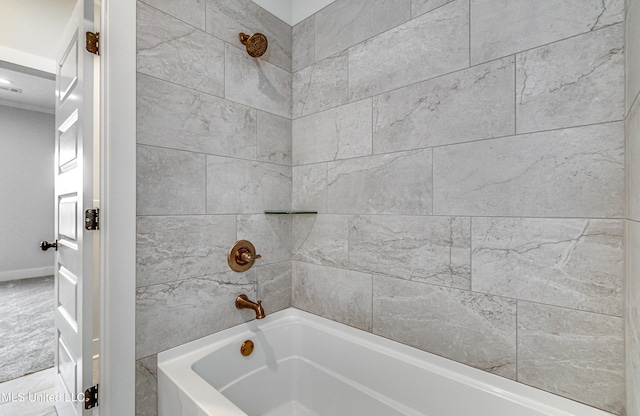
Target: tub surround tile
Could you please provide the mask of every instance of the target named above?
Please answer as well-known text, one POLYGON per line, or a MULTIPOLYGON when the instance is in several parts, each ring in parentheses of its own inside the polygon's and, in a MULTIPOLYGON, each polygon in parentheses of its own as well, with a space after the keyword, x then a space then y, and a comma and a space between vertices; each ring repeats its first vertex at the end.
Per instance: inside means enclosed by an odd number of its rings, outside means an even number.
POLYGON ((576 309, 618 316, 623 315, 623 283, 624 279, 623 250, 623 220, 558 219, 478 218, 474 218, 472 226, 473 291, 576 309))
POLYGON ((427 12, 431 11, 444 5, 452 2, 456 0, 411 0, 411 13, 412 19, 427 12))
POLYGON ((516 304, 514 300, 443 287, 380 276, 373 277, 373 329, 374 333, 471 366, 508 378, 515 379, 516 375, 516 304))
POLYGON ((291 216, 285 215, 274 215, 257 214, 253 215, 237 215, 237 234, 238 240, 247 240, 251 241, 262 258, 257 261, 256 265, 262 265, 278 263, 290 260, 292 250, 291 221, 291 216))
POLYGON ((411 16, 411 0, 338 0, 315 14, 316 25, 315 48, 316 59, 320 60, 339 52, 397 26, 409 20, 411 16))
POLYGON ((627 194, 627 218, 640 222, 640 99, 638 99, 633 106, 625 121, 626 127, 626 156, 627 160, 626 167, 626 176, 627 182, 626 186, 627 194))
POLYGON ((285 261, 280 263, 262 265, 255 268, 257 283, 257 299, 262 300, 262 304, 267 314, 273 313, 291 306, 292 288, 292 266, 290 261, 285 261))
POLYGON ((624 35, 623 25, 619 24, 556 43, 517 54, 516 96, 517 132, 522 133, 620 120, 624 119, 624 35))
POLYGON ((471 289, 470 238, 470 218, 420 216, 416 217, 386 216, 354 216, 349 226, 349 267, 359 271, 396 276, 403 279, 465 289, 471 289))
POLYGON ((257 119, 256 110, 251 108, 144 75, 138 73, 137 80, 137 143, 146 144, 169 148, 256 160, 256 140, 257 119))
POLYGON ((291 117, 291 88, 292 78, 290 73, 268 62, 250 57, 245 51, 226 44, 225 73, 225 98, 243 104, 284 117, 291 117))
POLYGON ((293 121, 293 164, 297 165, 344 159, 372 155, 372 100, 367 99, 297 119, 293 121))
POLYGON ((457 0, 372 38, 349 49, 349 92, 351 101, 373 96, 377 94, 449 73, 469 66, 469 2, 465 0, 457 0))
POLYGON ((315 61, 315 15, 312 15, 292 28, 292 71, 298 71, 314 63, 315 61))
POLYGON ((292 302, 294 307, 367 331, 372 331, 372 276, 368 274, 299 262, 293 261, 293 293, 292 302))
POLYGON ((332 213, 394 214, 411 215, 430 215, 432 210, 432 153, 430 149, 412 152, 396 153, 353 159, 328 163, 327 180, 327 189, 328 211, 332 213))
POLYGON ((188 152, 141 145, 137 145, 136 163, 137 169, 137 215, 144 215, 204 214, 205 210, 206 168, 206 159, 205 155, 188 152))
POLYGON ((144 0, 145 3, 168 14, 177 18, 199 29, 204 30, 205 28, 205 0, 144 0))
POLYGON ((640 258, 637 254, 640 250, 640 222, 626 220, 626 245, 627 249, 626 256, 627 271, 625 284, 626 296, 625 326, 626 332, 626 374, 627 396, 627 411, 629 416, 635 416, 640 415, 640 395, 636 392, 640 391, 640 356, 640 258))
POLYGON ((330 266, 347 268, 348 262, 348 248, 349 216, 337 215, 327 215, 319 214, 314 216, 306 215, 293 216, 292 221, 293 249, 293 260, 330 266))
POLYGON ((625 47, 626 61, 625 69, 626 71, 626 87, 627 91, 626 98, 626 111, 629 112, 633 103, 638 100, 638 94, 640 94, 640 71, 637 70, 640 68, 640 4, 636 1, 629 4, 627 8, 627 24, 625 25, 626 35, 625 39, 626 43, 625 47))
POLYGON ((137 2, 137 70, 142 73, 221 97, 224 95, 224 42, 200 30, 143 3, 137 2))
POLYGON ((609 218, 623 216, 624 186, 624 135, 622 122, 530 134, 437 148, 434 149, 434 214, 441 215, 552 217, 566 217, 609 218))
POLYGON ((374 128, 373 135, 374 153, 381 153, 429 147, 515 134, 515 112, 513 103, 514 91, 514 58, 510 57, 448 75, 383 94, 374 98, 373 103, 374 128))
POLYGON ((136 361, 135 383, 136 399, 135 408, 136 416, 157 416, 158 412, 157 393, 157 355, 155 354, 148 357, 143 358, 136 361))
POLYGON ((256 283, 254 270, 243 273, 238 273, 231 271, 210 276, 148 286, 138 288, 136 292, 136 358, 142 358, 231 327, 256 318, 246 311, 237 310, 233 305, 234 298, 244 292, 253 299, 256 293, 256 283))
POLYGON ((506 56, 515 53, 619 23, 624 20, 624 0, 575 0, 558 2, 553 0, 542 0, 533 2, 526 0, 471 0, 471 63, 475 64, 506 56))
POLYGON ((221 216, 189 215, 191 216, 140 216, 137 220, 137 245, 136 256, 137 260, 136 277, 138 287, 210 275, 220 272, 228 271, 227 258, 228 250, 236 240, 236 216, 231 215, 221 216))
POLYGON ((294 119, 348 103, 348 51, 341 53, 317 62, 293 74, 292 87, 293 107, 292 115, 294 119))
POLYGON ((566 397, 618 414, 624 414, 624 351, 623 322, 622 318, 518 301, 518 381, 566 397))
POLYGON ((266 112, 258 111, 257 128, 257 160, 265 162, 281 164, 291 166, 292 142, 292 128, 290 119, 277 116, 266 112))
MULTIPOLYGON (((238 36, 241 31, 247 34, 262 33, 267 36, 269 44, 267 52, 257 60, 264 62, 269 62, 291 73, 292 46, 291 26, 271 14, 250 0, 204 0, 206 4, 206 31, 239 49, 245 50, 245 47, 239 40, 238 36)), ((246 50, 244 54, 248 57, 246 50)))
POLYGON ((267 163, 212 156, 207 156, 207 214, 261 213, 267 210, 289 210, 291 205, 291 168, 287 166, 267 163))
POLYGON ((327 163, 316 164, 300 166, 294 166, 292 169, 292 209, 303 211, 315 211, 319 213, 327 213, 327 163))

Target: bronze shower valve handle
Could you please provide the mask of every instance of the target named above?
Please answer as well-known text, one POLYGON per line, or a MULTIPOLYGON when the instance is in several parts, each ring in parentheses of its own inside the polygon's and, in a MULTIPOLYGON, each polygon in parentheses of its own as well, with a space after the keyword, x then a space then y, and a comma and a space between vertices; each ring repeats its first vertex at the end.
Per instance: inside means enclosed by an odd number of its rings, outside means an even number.
POLYGON ((237 241, 228 253, 228 263, 231 269, 237 272, 243 272, 251 268, 254 262, 262 256, 257 254, 255 248, 252 243, 246 240, 237 241))

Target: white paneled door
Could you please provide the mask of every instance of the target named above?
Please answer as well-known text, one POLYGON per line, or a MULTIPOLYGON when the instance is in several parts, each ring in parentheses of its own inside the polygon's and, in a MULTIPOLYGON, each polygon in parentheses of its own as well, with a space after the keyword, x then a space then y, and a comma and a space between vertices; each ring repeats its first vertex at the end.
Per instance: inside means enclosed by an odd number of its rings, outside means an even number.
POLYGON ((93 411, 84 409, 82 395, 86 389, 94 384, 92 370, 93 307, 92 303, 93 281, 92 275, 94 231, 87 231, 84 227, 84 211, 93 207, 93 88, 95 56, 85 50, 85 32, 94 32, 94 0, 78 0, 61 42, 57 60, 55 160, 55 192, 57 253, 55 257, 56 347, 55 357, 56 375, 57 412, 61 416, 91 415, 93 411))

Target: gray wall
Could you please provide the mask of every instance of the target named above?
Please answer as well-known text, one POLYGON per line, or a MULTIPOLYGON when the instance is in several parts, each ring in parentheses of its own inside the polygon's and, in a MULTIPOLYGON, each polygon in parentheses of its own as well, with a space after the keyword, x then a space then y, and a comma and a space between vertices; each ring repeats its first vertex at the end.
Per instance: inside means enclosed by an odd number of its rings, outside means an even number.
POLYGON ((339 0, 293 29, 293 207, 320 210, 318 217, 293 217, 293 305, 419 348, 533 386, 619 414, 624 414, 623 255, 624 201, 624 0, 567 2, 518 0, 503 2, 492 0, 339 0))
POLYGON ((627 7, 626 32, 626 111, 627 159, 627 190, 626 241, 627 258, 626 279, 626 336, 627 414, 631 416, 640 416, 640 278, 640 98, 640 0, 630 0, 627 7))

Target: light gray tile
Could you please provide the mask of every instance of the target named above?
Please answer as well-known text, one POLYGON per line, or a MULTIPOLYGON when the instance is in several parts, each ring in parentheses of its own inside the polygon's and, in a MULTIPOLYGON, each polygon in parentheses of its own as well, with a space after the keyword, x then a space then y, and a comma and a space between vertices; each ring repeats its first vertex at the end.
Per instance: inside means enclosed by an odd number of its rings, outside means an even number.
POLYGON ((136 358, 142 358, 231 327, 256 318, 250 311, 238 310, 234 307, 234 299, 240 294, 245 293, 251 298, 255 298, 256 286, 254 270, 243 273, 239 273, 231 271, 211 276, 195 278, 174 282, 141 287, 136 290, 136 358))
POLYGON ((461 69, 469 66, 469 2, 465 0, 459 0, 405 23, 349 49, 349 92, 351 101, 368 97, 461 69))
POLYGON ((372 100, 367 99, 297 119, 293 121, 293 164, 297 165, 350 158, 370 155, 372 146, 372 100))
POLYGON ((340 215, 297 215, 292 217, 293 260, 346 268, 348 264, 348 241, 349 217, 340 215))
POLYGON ((292 169, 292 210, 313 211, 323 213, 327 213, 327 167, 325 162, 320 164, 316 164, 300 166, 294 166, 292 169))
POLYGON ((374 131, 374 152, 379 153, 428 147, 480 139, 511 135, 515 134, 514 85, 514 58, 510 57, 434 79, 377 96, 373 99, 374 131))
POLYGON ((241 49, 245 48, 239 40, 238 33, 243 32, 247 34, 262 33, 268 38, 268 50, 259 60, 269 62, 291 72, 292 31, 290 26, 250 0, 206 0, 206 31, 236 47, 241 49))
POLYGON ((137 78, 137 143, 171 148, 220 155, 256 159, 256 133, 257 117, 254 109, 224 100, 186 88, 139 74, 137 78))
POLYGON ((257 160, 265 162, 282 164, 291 166, 292 140, 292 128, 290 119, 281 117, 268 113, 258 111, 257 150, 257 160))
POLYGON ((627 415, 636 416, 640 415, 640 370, 640 335, 640 256, 636 253, 640 253, 640 222, 626 220, 626 261, 627 266, 625 287, 626 297, 626 311, 625 318, 626 340, 626 375, 627 397, 627 415))
POLYGON ((299 23, 292 28, 292 71, 298 71, 314 63, 315 61, 315 15, 312 16, 299 23))
POLYGON ((137 248, 136 253, 137 265, 136 272, 137 286, 144 286, 196 277, 211 275, 219 272, 228 271, 227 258, 228 250, 236 240, 236 216, 225 216, 191 216, 154 216, 148 217, 142 216, 137 218, 137 248))
POLYGON ((638 100, 638 94, 640 94, 640 4, 637 1, 631 2, 627 10, 627 16, 625 28, 626 32, 626 39, 625 47, 626 63, 625 67, 626 73, 626 88, 627 92, 626 97, 626 111, 629 112, 633 102, 638 100))
POLYGON ((315 18, 315 49, 316 59, 320 60, 340 52, 350 47, 397 26, 409 20, 411 16, 411 0, 338 0, 316 13, 315 18))
POLYGON ((291 89, 292 77, 290 73, 268 62, 250 57, 246 52, 227 44, 226 48, 225 71, 225 98, 268 112, 284 117, 291 118, 291 89))
POLYGON ((516 373, 516 302, 513 300, 455 289, 379 276, 374 276, 373 305, 374 316, 373 329, 374 333, 471 366, 508 378, 515 379, 516 373))
POLYGON ((518 381, 566 397, 618 414, 624 414, 624 360, 623 319, 615 317, 525 302, 518 300, 518 381))
POLYGON ((267 210, 289 210, 291 206, 291 168, 287 166, 267 163, 212 156, 207 156, 207 214, 261 213, 267 210))
POLYGON ((452 2, 453 0, 411 0, 411 13, 412 19, 420 15, 452 2))
POLYGON ((640 222, 640 98, 635 103, 625 121, 626 125, 626 148, 627 208, 627 217, 640 222))
POLYGON ((558 2, 554 0, 540 0, 536 1, 522 0, 471 0, 471 63, 474 64, 505 56, 576 35, 622 22, 624 18, 624 0, 573 0, 558 2))
POLYGON ((591 126, 510 137, 437 148, 434 149, 434 214, 483 216, 566 217, 621 217, 623 213, 624 197, 624 151, 622 123, 612 123, 604 125, 591 126))
POLYGON ((422 150, 420 151, 388 154, 328 163, 327 186, 328 213, 398 214, 415 215, 421 214, 428 215, 432 210, 432 150, 422 150))
POLYGON ((137 70, 142 73, 221 97, 224 95, 224 42, 196 28, 138 1, 137 14, 137 70))
POLYGON ((157 389, 157 355, 154 354, 148 357, 140 359, 136 361, 135 383, 135 389, 136 399, 135 406, 136 416, 158 416, 157 389))
POLYGON ((237 230, 238 240, 250 240, 254 245, 258 253, 263 257, 255 262, 256 266, 278 263, 291 260, 292 245, 291 228, 291 216, 287 215, 273 215, 257 214, 255 215, 238 215, 237 220, 237 230))
POLYGON ((188 152, 142 145, 138 145, 136 157, 137 195, 137 202, 136 206, 138 215, 166 215, 189 214, 205 214, 205 196, 206 186, 205 182, 206 168, 205 155, 188 152))
POLYGON ((290 261, 280 262, 282 263, 269 264, 255 267, 258 291, 257 292, 257 298, 262 301, 263 308, 267 314, 276 312, 291 306, 292 290, 292 266, 290 261))
POLYGON ((438 217, 421 216, 417 217, 383 216, 358 216, 353 218, 349 228, 349 267, 357 270, 395 276, 405 279, 464 289, 471 289, 471 252, 470 218, 438 217))
POLYGON ((293 262, 293 306, 300 309, 364 330, 371 331, 372 325, 372 275, 342 269, 332 268, 326 266, 309 264, 300 262, 293 262))
POLYGON ((293 74, 292 88, 293 92, 293 110, 292 115, 294 119, 300 117, 347 103, 348 99, 348 56, 347 51, 332 57, 324 59, 293 74))
POLYGON ((472 229, 473 256, 472 287, 474 291, 582 310, 619 316, 623 315, 623 284, 624 280, 623 243, 623 220, 535 219, 497 218, 474 218, 472 229))
POLYGON ((188 23, 191 25, 203 30, 205 29, 205 0, 144 0, 145 3, 188 23))
POLYGON ((614 26, 525 52, 517 55, 516 98, 517 132, 522 133, 620 120, 624 118, 624 37, 622 24, 614 26))

